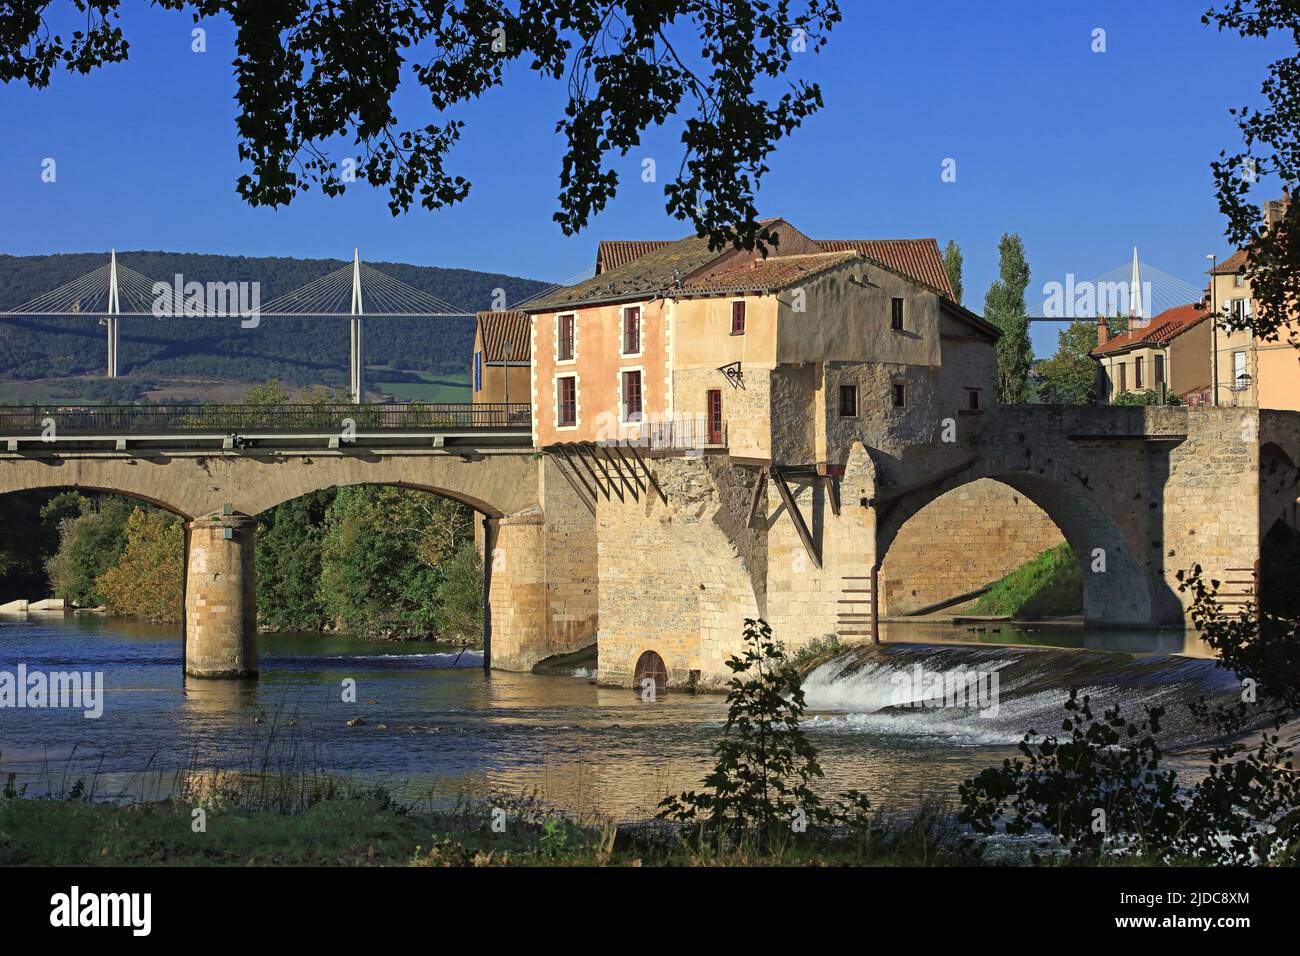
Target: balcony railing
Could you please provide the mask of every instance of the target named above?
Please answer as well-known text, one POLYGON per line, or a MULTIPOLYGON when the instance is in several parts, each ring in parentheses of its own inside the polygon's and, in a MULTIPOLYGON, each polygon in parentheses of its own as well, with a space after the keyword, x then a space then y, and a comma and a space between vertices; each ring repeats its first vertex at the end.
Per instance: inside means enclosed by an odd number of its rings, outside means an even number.
POLYGON ((683 417, 667 421, 649 422, 643 429, 650 450, 689 450, 727 447, 727 421, 711 424, 702 417, 683 417))
POLYGON ((0 435, 40 437, 52 424, 55 435, 162 435, 196 433, 279 434, 334 434, 351 425, 358 432, 527 432, 531 427, 530 404, 518 403, 505 404, 493 403, 463 404, 414 402, 386 404, 303 404, 263 405, 219 404, 203 405, 60 405, 0 406, 0 435))

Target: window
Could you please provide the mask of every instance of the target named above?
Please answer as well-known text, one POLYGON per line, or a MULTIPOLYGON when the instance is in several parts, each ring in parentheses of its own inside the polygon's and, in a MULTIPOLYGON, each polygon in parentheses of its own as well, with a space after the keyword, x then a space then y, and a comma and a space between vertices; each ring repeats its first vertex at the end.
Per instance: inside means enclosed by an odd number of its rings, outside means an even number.
POLYGON ((1234 276, 1234 286, 1238 288, 1244 287, 1245 283, 1244 274, 1239 273, 1234 276))
POLYGON ((569 361, 575 358, 575 315, 569 314, 559 316, 558 326, 557 361, 569 361))
POLYGON ((622 375, 622 391, 624 418, 624 422, 640 422, 642 417, 642 404, 641 371, 624 371, 622 375))
POLYGON ((1154 358, 1154 384, 1157 389, 1164 384, 1165 380, 1164 359, 1164 355, 1156 355, 1154 358))
POLYGON ((557 379, 557 385, 558 427, 570 427, 577 425, 576 396, 576 378, 571 375, 557 379))
POLYGON ((1247 387, 1243 380, 1247 373, 1246 363, 1247 353, 1244 351, 1237 351, 1233 353, 1233 380, 1231 384, 1232 388, 1240 390, 1247 387))
POLYGON ((906 392, 905 383, 901 382, 894 382, 892 388, 893 407, 899 408, 905 407, 906 401, 906 392))
POLYGON ((1134 361, 1135 375, 1135 389, 1141 390, 1143 387, 1143 365, 1144 359, 1140 356, 1136 356, 1134 361))
POLYGON ((891 329, 900 331, 904 329, 904 299, 900 298, 892 298, 891 303, 891 329))
POLYGON ((858 391, 856 385, 841 385, 839 389, 839 416, 844 417, 856 417, 858 413, 858 391))
POLYGON ((1127 391, 1127 382, 1126 365, 1123 363, 1118 363, 1119 379, 1118 393, 1123 393, 1127 391))
POLYGON ((641 350, 641 315, 639 306, 624 310, 623 347, 623 354, 628 355, 640 354, 641 350))
POLYGON ((746 311, 746 303, 743 301, 734 301, 732 305, 731 335, 742 335, 745 333, 746 311))
POLYGON ((714 446, 721 445, 723 441, 723 411, 721 390, 709 390, 706 397, 707 403, 707 415, 708 443, 714 446))
POLYGON ((976 388, 967 388, 968 402, 968 410, 977 412, 980 408, 980 390, 976 388))
POLYGON ((474 373, 473 390, 476 392, 482 392, 482 351, 476 351, 474 357, 474 373))

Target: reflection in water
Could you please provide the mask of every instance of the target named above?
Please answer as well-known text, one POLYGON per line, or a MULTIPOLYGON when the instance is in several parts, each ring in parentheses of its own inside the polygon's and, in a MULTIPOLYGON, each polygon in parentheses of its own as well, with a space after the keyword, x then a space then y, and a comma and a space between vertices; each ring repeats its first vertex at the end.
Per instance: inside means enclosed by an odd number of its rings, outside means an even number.
MULTIPOLYGON (((449 805, 462 798, 529 791, 572 810, 622 818, 647 816, 665 794, 701 784, 726 712, 722 696, 667 694, 651 705, 629 690, 598 687, 585 678, 483 672, 479 654, 423 644, 374 644, 339 636, 293 635, 260 638, 261 680, 246 682, 184 680, 180 671, 180 638, 175 628, 81 616, 0 622, 0 668, 103 670, 106 694, 104 717, 90 721, 71 711, 0 710, 0 772, 13 771, 38 794, 93 775, 97 794, 155 799, 183 779, 207 787, 213 769, 328 771, 390 786, 404 797, 449 805), (356 680, 356 702, 344 702, 343 683, 356 680)), ((1189 648, 1181 633, 1092 632, 1076 627, 1015 628, 994 623, 985 634, 925 623, 887 624, 885 649, 854 651, 809 677, 810 730, 821 753, 826 793, 858 788, 884 806, 914 806, 922 793, 954 797, 956 783, 1008 754, 1030 723, 1041 723, 1064 698, 1068 681, 1078 680, 1121 702, 1160 698, 1173 707, 1197 693, 1220 690, 1222 678, 1210 661, 1162 657, 1189 648), (997 666, 1003 678, 1001 716, 992 721, 970 713, 891 709, 881 696, 894 674, 919 662, 932 666, 997 666), (1038 647, 945 647, 955 641, 984 645, 1050 644, 1126 652, 1106 654, 1038 647)))

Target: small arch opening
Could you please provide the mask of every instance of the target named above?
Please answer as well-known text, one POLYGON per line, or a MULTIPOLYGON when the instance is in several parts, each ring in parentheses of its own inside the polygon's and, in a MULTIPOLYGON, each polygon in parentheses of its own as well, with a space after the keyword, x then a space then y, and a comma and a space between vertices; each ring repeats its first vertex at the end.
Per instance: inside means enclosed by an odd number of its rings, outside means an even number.
POLYGON ((639 690, 643 687, 646 679, 653 679, 656 695, 666 690, 668 676, 666 666, 660 655, 653 651, 646 651, 639 656, 635 667, 634 676, 634 687, 639 690))

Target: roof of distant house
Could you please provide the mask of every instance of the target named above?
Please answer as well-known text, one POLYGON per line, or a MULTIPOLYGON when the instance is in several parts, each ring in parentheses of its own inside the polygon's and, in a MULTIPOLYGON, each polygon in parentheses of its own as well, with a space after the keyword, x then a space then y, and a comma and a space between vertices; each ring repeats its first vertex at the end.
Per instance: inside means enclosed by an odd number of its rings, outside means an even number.
POLYGON ((1247 251, 1243 249, 1237 251, 1221 263, 1217 264, 1212 270, 1212 274, 1217 275, 1234 275, 1245 270, 1247 259, 1247 251))
POLYGON ((531 330, 529 314, 519 310, 501 310, 497 311, 481 311, 476 314, 476 320, 483 343, 484 359, 487 363, 509 362, 529 362, 531 357, 531 330), (506 350, 507 345, 511 346, 508 357, 506 350))
POLYGON ((1208 313, 1198 304, 1187 304, 1168 309, 1153 318, 1149 323, 1121 334, 1092 350, 1090 355, 1099 356, 1123 352, 1141 346, 1164 346, 1208 317, 1208 313))

